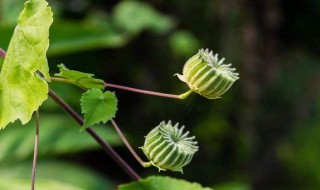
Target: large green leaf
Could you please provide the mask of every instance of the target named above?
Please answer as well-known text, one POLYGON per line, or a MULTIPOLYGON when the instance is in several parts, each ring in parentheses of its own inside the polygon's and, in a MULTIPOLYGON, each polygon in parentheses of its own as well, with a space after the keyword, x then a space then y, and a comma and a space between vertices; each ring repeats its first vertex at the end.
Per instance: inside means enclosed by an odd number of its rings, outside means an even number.
POLYGON ((102 89, 106 86, 104 84, 105 82, 103 80, 95 78, 93 78, 94 75, 89 73, 79 72, 81 71, 70 70, 62 64, 61 63, 58 67, 60 71, 58 74, 56 74, 54 75, 62 78, 66 80, 66 82, 74 84, 82 88, 88 89, 91 88, 95 88, 102 89))
MULTIPOLYGON (((40 158, 57 155, 68 155, 77 153, 82 151, 86 151, 100 148, 99 144, 89 135, 86 133, 79 133, 80 126, 69 117, 66 115, 44 114, 40 114, 40 141, 38 154, 40 158)), ((32 157, 34 145, 35 129, 34 130, 35 122, 36 121, 32 120, 26 126, 20 127, 12 127, 15 126, 19 126, 19 124, 15 123, 8 126, 8 128, 0 133, 0 165, 10 162, 16 163, 18 161, 24 160, 32 157)), ((116 133, 112 128, 108 127, 97 126, 94 129, 103 139, 113 146, 118 146, 122 144, 122 142, 116 133)))
POLYGON ((201 186, 201 185, 197 183, 193 183, 180 179, 176 179, 168 177, 153 176, 151 177, 146 178, 148 179, 143 179, 137 182, 129 183, 131 184, 121 185, 119 186, 119 190, 213 190, 210 188, 205 188, 201 186))
POLYGON ((45 79, 49 80, 49 69, 47 63, 46 54, 49 44, 49 28, 53 20, 52 15, 53 17, 52 11, 45 0, 30 0, 25 3, 25 6, 18 19, 18 23, 10 42, 0 75, 0 129, 5 128, 8 123, 19 119, 24 124, 30 120, 33 113, 47 98, 48 88, 47 82, 38 75, 37 70, 43 75, 45 79))
POLYGON ((102 90, 98 89, 91 89, 84 93, 81 99, 81 103, 82 111, 84 114, 84 124, 82 128, 82 130, 83 130, 90 125, 90 126, 101 122, 106 123, 106 122, 114 117, 116 113, 117 109, 117 99, 114 93, 113 93, 109 91, 103 92, 102 90))
MULTIPOLYGON (((39 159, 37 164, 36 189, 49 190, 47 189, 58 190, 58 189, 65 190, 79 190, 77 189, 86 190, 97 190, 114 189, 114 185, 111 181, 88 168, 71 163, 67 162, 51 161, 43 161, 43 159, 39 159), (61 188, 57 188, 61 186, 61 188)), ((0 166, 0 190, 19 190, 30 189, 31 170, 32 166, 32 160, 25 162, 15 163, 11 165, 5 165, 0 166), (10 187, 7 181, 13 182, 10 187)))

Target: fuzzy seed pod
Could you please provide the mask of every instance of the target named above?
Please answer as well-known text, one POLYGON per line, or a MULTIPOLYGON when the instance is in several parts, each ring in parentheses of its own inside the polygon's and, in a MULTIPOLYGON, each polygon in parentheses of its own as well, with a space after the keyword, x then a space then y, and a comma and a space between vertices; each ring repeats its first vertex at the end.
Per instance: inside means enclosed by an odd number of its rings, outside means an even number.
POLYGON ((186 62, 184 66, 182 75, 176 74, 180 80, 188 84, 189 88, 193 91, 209 99, 217 99, 229 89, 235 81, 239 79, 238 74, 234 72, 236 68, 231 68, 231 64, 223 64, 225 59, 218 60, 218 54, 213 55, 212 51, 201 49, 197 54, 192 57, 186 62))
POLYGON ((180 129, 178 128, 179 124, 178 123, 173 127, 170 120, 167 124, 163 121, 158 126, 148 133, 148 134, 145 138, 144 146, 141 147, 144 153, 149 159, 151 164, 155 166, 160 170, 166 170, 179 171, 183 173, 182 167, 188 164, 191 160, 194 154, 198 149, 197 142, 193 140, 196 137, 188 137, 189 131, 183 134, 184 125, 180 129))

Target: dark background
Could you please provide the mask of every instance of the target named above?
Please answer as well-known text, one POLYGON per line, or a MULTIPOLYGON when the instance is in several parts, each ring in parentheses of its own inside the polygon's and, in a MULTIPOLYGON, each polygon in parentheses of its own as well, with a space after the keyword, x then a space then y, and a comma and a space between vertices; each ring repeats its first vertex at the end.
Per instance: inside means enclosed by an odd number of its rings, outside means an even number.
MULTIPOLYGON (((48 52, 48 59, 52 75, 58 71, 56 65, 63 63, 70 69, 91 73, 109 83, 168 93, 179 94, 189 89, 172 74, 181 73, 184 62, 201 48, 208 48, 226 59, 225 63, 232 63, 240 74, 240 78, 222 98, 217 100, 209 100, 195 94, 185 100, 177 100, 139 94, 113 89, 118 97, 119 103, 116 120, 136 150, 143 156, 138 147, 142 146, 146 134, 163 120, 169 120, 185 125, 190 132, 197 137, 200 148, 192 161, 184 170, 184 174, 169 172, 158 173, 155 168, 141 168, 110 128, 115 148, 144 178, 150 175, 167 175, 201 183, 219 190, 278 189, 308 189, 313 190, 320 189, 320 34, 320 0, 295 1, 255 0, 209 0, 187 1, 183 0, 117 1, 89 0, 53 1, 49 4, 53 7, 55 21, 50 31, 50 48, 48 52)), ((86 148, 76 143, 56 153, 49 149, 40 153, 40 160, 55 160, 74 164, 91 169, 114 184, 129 182, 130 178, 94 143, 86 148)), ((23 6, 23 1, 1 0, 0 47, 6 50, 17 16, 23 6)), ((81 91, 68 85, 52 83, 49 85, 78 110, 81 91)), ((1 166, 7 167, 18 162, 25 162, 31 159, 32 148, 22 156, 12 155, 10 149, 0 157, 1 166)), ((44 106, 43 111, 50 123, 58 123, 53 118, 57 116, 62 117, 63 112, 49 100, 44 106)), ((13 135, 26 127, 10 127, 0 132, 0 148, 11 141, 3 139, 7 132, 13 135)), ((59 141, 60 134, 64 134, 63 130, 59 133, 55 133, 52 142, 59 141)), ((22 138, 11 147, 21 146, 25 142, 22 138)), ((78 135, 76 126, 73 134, 78 135)), ((70 122, 68 116, 63 119, 70 122)), ((57 144, 56 149, 61 150, 57 144)), ((39 143, 43 147, 47 145, 39 143)))

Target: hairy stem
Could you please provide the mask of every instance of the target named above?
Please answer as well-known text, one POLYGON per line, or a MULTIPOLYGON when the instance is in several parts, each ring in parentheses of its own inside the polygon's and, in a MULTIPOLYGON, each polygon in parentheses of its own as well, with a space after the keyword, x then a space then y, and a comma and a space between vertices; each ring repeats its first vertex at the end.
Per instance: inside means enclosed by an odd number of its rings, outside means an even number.
POLYGON ((35 180, 36 172, 37 156, 38 152, 39 136, 40 120, 39 114, 39 110, 37 110, 36 113, 36 132, 34 148, 33 163, 32 169, 31 184, 31 190, 34 190, 35 188, 35 180))
MULTIPOLYGON (((123 160, 114 149, 101 138, 94 130, 90 128, 86 128, 86 132, 88 132, 100 145, 103 149, 120 167, 134 180, 139 180, 141 177, 123 160)), ((74 120, 78 122, 78 124, 83 125, 84 121, 82 117, 74 110, 61 98, 52 90, 50 88, 49 93, 49 95, 57 104, 61 106, 61 108, 65 110, 74 120)))
POLYGON ((140 164, 144 167, 150 167, 149 162, 144 162, 134 150, 131 146, 129 142, 128 142, 118 126, 114 120, 111 120, 111 122, 113 126, 116 130, 118 134, 124 143, 131 153, 140 164))

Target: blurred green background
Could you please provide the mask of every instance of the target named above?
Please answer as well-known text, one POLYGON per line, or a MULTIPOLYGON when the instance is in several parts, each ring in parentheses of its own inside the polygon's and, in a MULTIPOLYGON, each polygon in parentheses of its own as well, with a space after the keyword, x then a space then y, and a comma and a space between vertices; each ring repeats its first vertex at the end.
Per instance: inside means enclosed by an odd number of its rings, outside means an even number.
MULTIPOLYGON (((183 101, 143 95, 114 89, 119 100, 119 110, 116 116, 116 120, 136 150, 143 156, 137 147, 142 146, 145 134, 163 120, 170 120, 183 124, 196 136, 200 146, 200 150, 189 165, 184 169, 184 174, 169 172, 158 173, 156 168, 142 169, 129 153, 110 126, 99 126, 93 127, 144 177, 151 175, 165 175, 195 181, 218 190, 302 190, 320 190, 320 21, 320 0, 297 1, 253 0, 234 1, 230 0, 200 0, 196 1, 174 0, 125 1, 109 0, 51 0, 49 2, 53 9, 55 19, 50 31, 50 47, 48 53, 48 59, 52 76, 59 69, 55 66, 63 62, 68 68, 94 74, 107 82, 156 91, 178 94, 187 91, 187 86, 172 75, 181 72, 185 61, 201 48, 210 48, 235 66, 240 74, 240 80, 219 100, 210 100, 194 95, 183 101)), ((37 180, 40 189, 114 189, 118 184, 130 182, 129 178, 101 149, 87 133, 79 133, 79 126, 49 99, 41 109, 41 119, 39 161, 37 180)), ((22 189, 30 180, 34 133, 34 122, 27 126, 9 127, 0 132, 0 189, 22 189)), ((0 47, 6 50, 19 13, 23 7, 24 0, 0 0, 0 47)), ((80 90, 69 85, 52 83, 49 85, 79 112, 80 90)), ((22 125, 17 122, 15 126, 22 125)))

